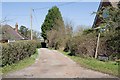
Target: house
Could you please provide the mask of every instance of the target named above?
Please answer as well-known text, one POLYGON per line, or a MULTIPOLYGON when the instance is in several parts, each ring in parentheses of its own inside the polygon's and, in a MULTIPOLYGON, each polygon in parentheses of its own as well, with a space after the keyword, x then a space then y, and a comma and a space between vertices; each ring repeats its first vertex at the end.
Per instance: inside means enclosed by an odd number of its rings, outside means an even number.
POLYGON ((16 28, 12 28, 10 25, 4 24, 6 25, 0 25, 0 31, 1 29, 0 33, 1 35, 0 38, 1 36, 0 42, 13 42, 17 40, 24 40, 25 38, 19 34, 18 29, 18 24, 16 22, 15 27, 16 28))
MULTIPOLYGON (((118 8, 118 3, 120 0, 101 0, 98 10, 99 11, 103 9, 103 7, 111 6, 115 8, 118 8)), ((98 26, 102 23, 103 23, 101 19, 101 18, 98 17, 100 16, 96 15, 92 28, 100 27, 98 26)), ((104 14, 105 10, 104 9, 103 15, 102 13, 103 17, 109 16, 105 13, 104 14)))

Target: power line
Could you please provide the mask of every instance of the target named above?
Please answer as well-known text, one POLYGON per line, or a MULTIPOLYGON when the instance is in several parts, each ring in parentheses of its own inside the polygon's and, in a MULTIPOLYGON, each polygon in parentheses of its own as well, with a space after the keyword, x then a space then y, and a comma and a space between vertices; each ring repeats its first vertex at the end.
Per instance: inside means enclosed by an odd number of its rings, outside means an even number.
POLYGON ((30 15, 17 15, 11 14, 13 15, 6 15, 9 16, 26 16, 26 17, 30 15))
POLYGON ((36 21, 37 24, 39 25, 35 12, 33 10, 34 13, 34 17, 36 21))
MULTIPOLYGON (((35 11, 37 10, 41 10, 50 8, 50 5, 49 7, 37 8, 32 9, 33 13, 34 13, 34 17, 36 21, 37 24, 39 25, 36 15, 35 11)), ((63 6, 75 3, 77 2, 70 2, 68 3, 69 2, 62 4, 55 5, 58 6, 63 6)))
POLYGON ((17 18, 7 19, 7 17, 3 18, 5 19, 0 20, 0 25, 2 23, 3 24, 8 22, 12 22, 17 18))
MULTIPOLYGON (((69 2, 62 4, 55 5, 58 6, 62 6, 72 4, 77 2, 70 2, 68 3, 69 2)), ((50 8, 50 6, 46 7, 40 8, 34 8, 33 11, 36 10, 41 10, 50 8)))
POLYGON ((62 6, 72 4, 77 2, 70 2, 68 3, 60 4, 57 6, 62 6))
MULTIPOLYGON (((36 10, 41 10, 50 8, 50 6, 46 7, 40 8, 35 8, 31 10, 35 13, 36 10)), ((55 5, 58 6, 63 6, 75 3, 77 2, 70 2, 68 3, 69 2, 62 4, 55 5)), ((18 15, 12 14, 14 15, 6 15, 9 16, 21 16, 28 17, 29 15, 24 14, 26 15, 22 14, 24 15, 18 15)))

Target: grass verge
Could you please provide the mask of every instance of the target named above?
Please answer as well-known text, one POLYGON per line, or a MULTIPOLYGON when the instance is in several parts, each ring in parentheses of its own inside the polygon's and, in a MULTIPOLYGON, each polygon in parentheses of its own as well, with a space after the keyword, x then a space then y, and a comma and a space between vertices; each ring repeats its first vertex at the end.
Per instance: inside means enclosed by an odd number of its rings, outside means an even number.
POLYGON ((3 75, 8 73, 11 72, 16 71, 22 69, 31 65, 35 62, 36 59, 38 54, 38 50, 36 50, 36 53, 32 55, 30 56, 32 57, 28 57, 22 60, 17 63, 11 64, 13 65, 8 65, 1 68, 0 69, 1 71, 2 69, 2 73, 3 75))
POLYGON ((100 61, 96 59, 92 58, 83 58, 76 56, 71 56, 67 55, 70 53, 68 52, 59 51, 61 52, 65 55, 69 57, 73 60, 79 64, 80 64, 80 66, 94 70, 105 73, 115 76, 119 76, 118 73, 118 67, 120 67, 120 65, 118 66, 119 65, 115 63, 117 62, 110 61, 106 62, 100 61))

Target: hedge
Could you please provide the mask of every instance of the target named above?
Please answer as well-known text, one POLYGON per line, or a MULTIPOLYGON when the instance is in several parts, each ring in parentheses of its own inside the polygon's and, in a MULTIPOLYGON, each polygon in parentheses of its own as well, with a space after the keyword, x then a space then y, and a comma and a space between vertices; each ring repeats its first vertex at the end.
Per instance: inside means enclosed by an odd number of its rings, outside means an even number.
MULTIPOLYGON (((83 57, 89 56, 90 57, 94 57, 96 49, 97 43, 98 33, 94 31, 94 32, 89 33, 89 32, 75 36, 72 37, 66 45, 65 49, 67 50, 65 51, 69 51, 72 52, 68 55, 71 55, 83 57)), ((118 30, 112 31, 114 30, 103 32, 105 33, 101 33, 98 50, 98 55, 104 55, 109 57, 109 60, 113 60, 113 61, 117 59, 120 59, 120 29, 118 30)))
POLYGON ((90 36, 86 35, 85 36, 83 35, 81 36, 76 36, 70 39, 72 40, 69 42, 69 51, 72 52, 68 55, 71 55, 83 57, 90 56, 88 57, 93 57, 94 55, 95 50, 96 46, 96 37, 92 36, 94 35, 88 35, 90 36))
POLYGON ((36 48, 37 48, 41 47, 41 43, 38 41, 31 40, 33 41, 27 40, 23 40, 25 41, 17 41, 13 43, 2 43, 2 66, 9 65, 10 65, 19 61, 27 57, 29 57, 36 52, 36 48))

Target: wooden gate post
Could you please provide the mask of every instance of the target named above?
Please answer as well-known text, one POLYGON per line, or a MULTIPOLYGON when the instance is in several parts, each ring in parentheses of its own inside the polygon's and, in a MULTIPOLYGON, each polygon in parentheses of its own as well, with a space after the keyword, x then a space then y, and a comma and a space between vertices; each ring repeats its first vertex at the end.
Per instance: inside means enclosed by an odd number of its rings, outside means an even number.
POLYGON ((98 50, 99 44, 100 32, 99 32, 97 41, 97 45, 95 55, 95 60, 97 58, 98 54, 98 50))

